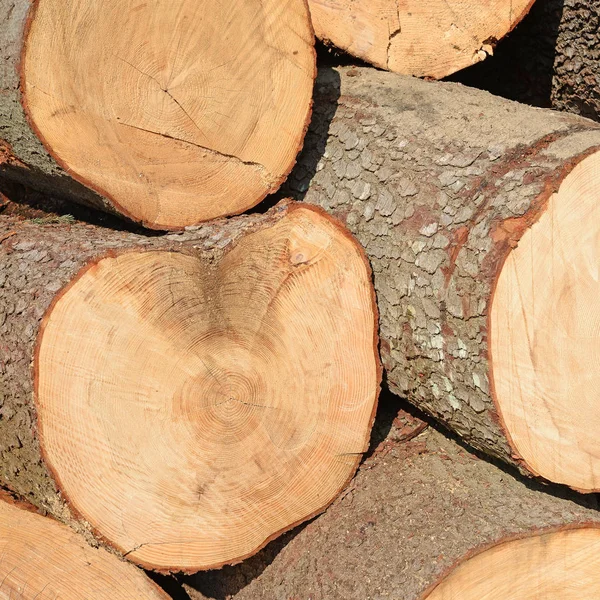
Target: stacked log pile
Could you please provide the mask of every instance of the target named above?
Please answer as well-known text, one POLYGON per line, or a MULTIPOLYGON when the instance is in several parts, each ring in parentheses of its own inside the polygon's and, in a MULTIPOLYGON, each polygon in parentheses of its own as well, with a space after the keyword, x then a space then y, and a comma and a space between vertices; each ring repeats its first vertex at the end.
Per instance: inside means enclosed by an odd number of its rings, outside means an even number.
POLYGON ((344 229, 320 211, 304 205, 282 205, 264 215, 228 220, 181 235, 154 238, 86 226, 41 226, 25 223, 3 223, 0 262, 3 275, 2 324, 4 395, 0 471, 3 483, 41 508, 112 547, 134 562, 159 571, 194 571, 236 561, 255 552, 271 538, 322 511, 351 478, 367 445, 381 376, 376 344, 376 313, 369 269, 362 250, 344 229))
POLYGON ((596 408, 597 372, 586 357, 596 354, 594 294, 597 279, 598 193, 600 125, 578 117, 530 108, 454 84, 435 84, 355 67, 325 71, 316 85, 317 110, 304 153, 289 187, 343 219, 367 250, 374 272, 380 312, 382 357, 391 389, 442 421, 477 448, 536 475, 589 492, 600 488, 596 423, 600 413, 596 408))
MULTIPOLYGON (((0 595, 10 597, 165 597, 137 566, 165 575, 210 572, 184 581, 191 596, 251 598, 499 598, 596 597, 600 589, 596 557, 600 525, 594 493, 600 490, 598 337, 600 125, 580 116, 536 109, 460 85, 416 79, 438 79, 484 60, 531 9, 531 0, 495 0, 474 8, 467 3, 370 0, 236 0, 226 7, 217 1, 9 0, 0 11, 0 186, 49 208, 49 196, 64 198, 66 210, 31 219, 30 209, 0 196, 0 250, 0 489, 0 546, 0 595), (413 413, 405 432, 389 398, 372 433, 381 383, 441 425, 435 431, 413 413), (316 78, 314 36, 378 67, 321 65, 316 78), (481 452, 470 456, 442 431, 481 452), (270 205, 241 216, 271 193, 270 205), (483 454, 507 464, 503 471, 482 459, 483 454), (282 534, 321 514, 299 533, 282 534), (73 218, 70 203, 88 207, 73 218)), ((567 1, 557 35, 557 58, 555 107, 591 113, 597 97, 595 34, 575 33, 596 7, 567 1)), ((531 16, 556 6, 542 0, 531 16)))

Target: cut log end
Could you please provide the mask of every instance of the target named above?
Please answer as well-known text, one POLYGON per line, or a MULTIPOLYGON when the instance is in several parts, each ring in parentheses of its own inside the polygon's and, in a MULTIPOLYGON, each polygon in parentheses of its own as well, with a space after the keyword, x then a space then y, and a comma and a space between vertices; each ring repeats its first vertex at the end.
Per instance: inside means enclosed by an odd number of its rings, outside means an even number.
POLYGON ((154 229, 179 229, 198 222, 246 211, 278 188, 290 170, 301 147, 310 112, 315 65, 312 30, 305 0, 247 0, 222 7, 212 0, 151 3, 147 5, 132 1, 83 2, 43 0, 36 3, 30 18, 22 65, 23 102, 31 123, 51 155, 71 175, 107 198, 119 212, 154 229))
MULTIPOLYGON (((587 492, 600 489, 600 463, 597 432, 600 426, 598 357, 599 353, 600 309, 596 308, 600 291, 599 263, 600 217, 600 151, 583 160, 565 177, 558 191, 551 196, 539 220, 526 230, 515 249, 509 253, 498 278, 490 313, 490 355, 496 403, 514 447, 531 471, 551 480, 587 492)), ((514 220, 515 229, 528 225, 514 220)))
POLYGON ((153 600, 168 600, 168 596, 138 570, 102 549, 95 549, 88 546, 80 536, 56 521, 43 517, 5 501, 0 501, 0 594, 2 598, 17 598, 25 600, 48 598, 80 599, 85 598, 120 600, 135 598, 153 600))
POLYGON ((254 553, 273 537, 323 510, 350 480, 368 443, 381 372, 376 351, 376 312, 369 268, 361 248, 340 226, 317 209, 295 206, 275 225, 243 237, 232 250, 214 261, 178 252, 131 252, 103 259, 84 270, 62 294, 45 317, 36 359, 37 405, 41 445, 59 486, 71 505, 105 539, 137 563, 158 570, 195 571, 234 562, 254 553))
POLYGON ((309 0, 314 27, 318 37, 378 67, 403 74, 440 79, 482 60, 493 53, 495 44, 514 28, 529 10, 533 0, 493 0, 485 3, 469 2, 448 2, 444 0, 409 0, 400 3, 396 0, 309 0))
POLYGON ((596 526, 581 526, 571 529, 567 528, 503 542, 485 550, 464 561, 436 586, 423 600, 479 600, 483 598, 490 600, 505 600, 512 597, 521 600, 554 599, 569 600, 579 600, 583 598, 596 598, 600 593, 600 577, 596 552, 600 547, 600 528, 596 526))

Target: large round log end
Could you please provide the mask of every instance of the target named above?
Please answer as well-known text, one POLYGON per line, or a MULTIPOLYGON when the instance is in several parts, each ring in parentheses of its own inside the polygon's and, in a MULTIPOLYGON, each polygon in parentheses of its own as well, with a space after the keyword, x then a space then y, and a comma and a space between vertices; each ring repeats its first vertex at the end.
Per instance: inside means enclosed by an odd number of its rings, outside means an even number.
POLYGON ((279 187, 291 169, 301 147, 310 115, 313 83, 316 74, 314 40, 306 0, 248 0, 228 4, 226 9, 212 0, 141 3, 134 1, 85 2, 38 0, 30 13, 22 57, 22 100, 31 125, 51 155, 66 172, 106 198, 115 210, 153 229, 178 229, 203 221, 246 211, 279 187))
POLYGON ((599 265, 600 215, 600 152, 595 152, 577 164, 562 182, 557 192, 551 195, 540 219, 524 232, 516 247, 508 255, 499 274, 491 303, 489 351, 495 401, 514 448, 531 471, 551 480, 587 492, 600 489, 600 463, 597 432, 600 427, 600 413, 598 402, 600 383, 597 366, 600 311, 596 306, 600 289, 599 265))
POLYGON ((236 562, 254 553, 274 537, 323 510, 347 484, 368 446, 381 373, 377 352, 377 314, 369 267, 361 248, 342 227, 317 209, 295 205, 274 225, 245 236, 219 258, 185 252, 131 251, 104 258, 87 266, 59 296, 46 315, 40 334, 35 364, 40 444, 59 487, 73 508, 103 538, 140 565, 162 571, 196 571, 236 562))

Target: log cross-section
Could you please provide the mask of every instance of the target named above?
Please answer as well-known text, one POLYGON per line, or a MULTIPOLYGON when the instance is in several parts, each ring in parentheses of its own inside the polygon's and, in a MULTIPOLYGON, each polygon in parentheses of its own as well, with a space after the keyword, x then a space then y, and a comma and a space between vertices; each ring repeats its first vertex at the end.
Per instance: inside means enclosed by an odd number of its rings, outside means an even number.
POLYGON ((342 49, 380 68, 400 73, 439 79, 483 60, 494 51, 495 44, 515 27, 533 5, 533 0, 489 0, 482 2, 447 0, 308 0, 317 37, 342 49))
POLYGON ((534 533, 515 539, 504 540, 489 548, 484 548, 458 565, 421 600, 505 600, 512 597, 521 600, 539 600, 544 599, 579 600, 583 598, 597 598, 600 594, 600 560, 598 556, 600 549, 600 528, 597 523, 572 527, 557 528, 553 531, 534 533))
POLYGON ((154 229, 178 229, 217 217, 245 212, 279 187, 296 161, 309 119, 315 70, 314 36, 305 0, 238 0, 224 5, 214 0, 163 0, 141 3, 136 0, 36 0, 18 0, 0 5, 0 52, 7 62, 0 69, 0 137, 9 145, 2 172, 34 187, 70 195, 75 200, 117 212, 154 229))
POLYGON ((7 494, 0 492, 0 598, 26 600, 62 599, 67 600, 87 599, 92 600, 166 600, 170 598, 139 569, 122 561, 102 548, 91 548, 83 538, 63 524, 35 513, 29 505, 14 502, 7 494))
POLYGON ((265 214, 220 221, 183 234, 151 238, 75 224, 69 228, 18 223, 0 249, 0 271, 8 277, 0 295, 1 314, 14 313, 2 326, 3 417, 0 421, 0 472, 5 484, 58 517, 90 531, 139 565, 162 571, 194 571, 234 562, 254 553, 270 539, 323 510, 348 483, 368 446, 381 373, 377 350, 377 314, 369 266, 360 246, 341 225, 316 207, 283 204, 265 214), (29 366, 36 336, 35 371, 35 416, 31 402, 29 366), (37 437, 31 437, 31 420, 37 416, 37 437))

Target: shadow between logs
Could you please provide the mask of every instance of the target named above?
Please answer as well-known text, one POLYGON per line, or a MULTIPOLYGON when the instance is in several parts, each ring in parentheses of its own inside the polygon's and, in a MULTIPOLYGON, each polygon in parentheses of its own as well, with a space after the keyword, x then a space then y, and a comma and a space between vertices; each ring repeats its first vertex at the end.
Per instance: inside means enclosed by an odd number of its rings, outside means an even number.
POLYGON ((314 101, 311 120, 305 138, 302 151, 298 156, 295 166, 279 191, 268 197, 248 212, 264 213, 284 198, 291 198, 297 201, 302 201, 308 189, 309 184, 317 170, 318 164, 325 151, 328 138, 329 128, 336 112, 341 91, 341 83, 339 75, 329 64, 320 64, 313 94, 314 101))
POLYGON ((529 13, 515 29, 498 43, 493 55, 482 62, 450 76, 447 80, 461 83, 476 88, 485 90, 502 97, 539 107, 551 107, 553 78, 555 71, 556 43, 563 13, 565 0, 536 0, 529 13))
MULTIPOLYGON (((414 417, 423 421, 447 438, 451 439, 467 453, 494 466, 505 473, 510 477, 519 481, 529 489, 556 497, 571 501, 583 507, 596 510, 600 510, 600 494, 583 494, 575 491, 564 485, 556 484, 524 475, 515 467, 506 463, 479 450, 470 445, 455 432, 447 428, 444 424, 428 414, 411 405, 408 401, 396 396, 401 403, 402 409, 414 417)), ((393 396, 394 392, 388 392, 393 396)))
MULTIPOLYGON (((68 224, 73 220, 112 230, 127 231, 149 237, 161 236, 163 232, 148 230, 137 224, 124 218, 84 206, 69 199, 68 193, 63 197, 59 197, 55 193, 31 188, 23 182, 17 181, 19 174, 13 174, 9 167, 0 165, 0 215, 13 216, 27 220, 38 220, 40 224, 49 223, 61 223, 68 224)), ((44 182, 48 177, 40 173, 36 173, 42 183, 40 187, 48 187, 44 182)), ((87 190, 79 184, 72 183, 85 194, 90 194, 87 190)))

